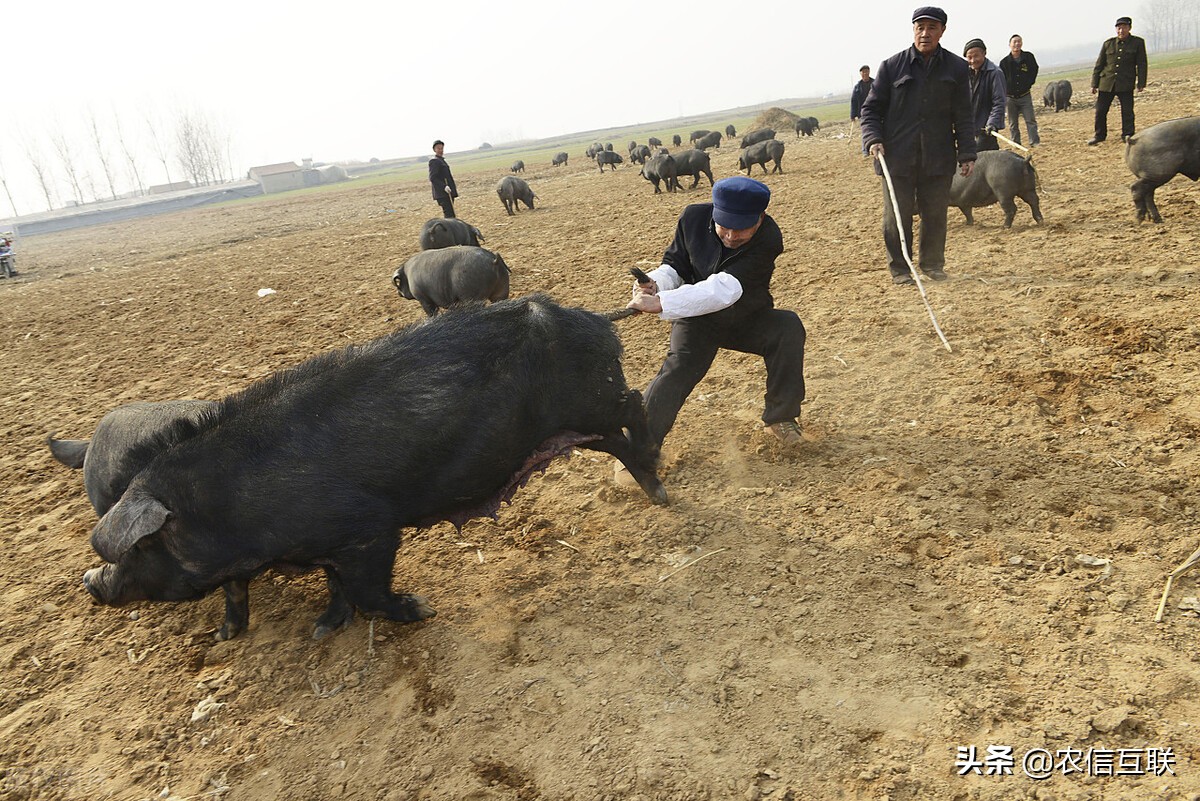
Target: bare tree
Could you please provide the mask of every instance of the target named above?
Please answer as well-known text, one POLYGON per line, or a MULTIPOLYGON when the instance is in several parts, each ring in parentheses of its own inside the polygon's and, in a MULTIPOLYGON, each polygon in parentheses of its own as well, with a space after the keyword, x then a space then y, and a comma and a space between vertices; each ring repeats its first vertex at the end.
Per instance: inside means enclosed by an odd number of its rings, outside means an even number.
POLYGON ((1148 0, 1139 10, 1139 14, 1145 21, 1141 24, 1148 46, 1152 51, 1163 52, 1200 47, 1200 0, 1148 0))
POLYGON ((125 157, 130 174, 134 181, 139 195, 144 195, 146 190, 138 166, 135 150, 126 139, 121 125, 119 117, 114 114, 114 123, 117 140, 125 157))
POLYGON ((73 190, 76 202, 82 204, 84 199, 81 183, 81 174, 75 160, 75 156, 67 139, 65 132, 60 123, 56 123, 54 128, 49 132, 49 139, 73 190))
POLYGON ((0 183, 3 187, 13 212, 13 216, 19 216, 19 212, 16 206, 6 179, 6 171, 3 163, 2 156, 0 156, 0 183))
POLYGON ((228 149, 229 136, 221 132, 215 122, 202 112, 180 110, 176 116, 175 123, 176 157, 182 167, 196 185, 207 184, 225 180, 225 171, 222 149, 228 149))
POLYGON ((88 109, 88 126, 90 130, 92 143, 95 149, 96 156, 101 166, 108 185, 110 196, 114 199, 118 196, 114 176, 114 170, 101 136, 98 120, 94 110, 88 109))
POLYGON ((162 163, 167 184, 172 183, 171 179, 169 166, 170 154, 165 137, 160 135, 158 122, 148 111, 145 116, 145 120, 151 136, 152 148, 158 160, 162 163))
POLYGON ((25 154, 45 197, 48 211, 54 208, 54 202, 52 192, 52 177, 49 173, 49 169, 39 148, 35 143, 27 139, 23 143, 25 154))

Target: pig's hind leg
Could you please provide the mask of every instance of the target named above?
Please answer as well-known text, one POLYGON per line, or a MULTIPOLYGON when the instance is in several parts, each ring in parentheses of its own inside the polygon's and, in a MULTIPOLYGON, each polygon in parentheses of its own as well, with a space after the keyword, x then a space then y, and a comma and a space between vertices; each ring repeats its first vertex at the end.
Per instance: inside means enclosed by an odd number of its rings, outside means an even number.
POLYGON ((344 551, 336 557, 334 567, 346 600, 366 616, 381 616, 399 622, 414 622, 432 617, 437 613, 422 597, 405 593, 399 594, 392 592, 391 585, 395 555, 400 540, 397 534, 371 540, 369 545, 344 551))
POLYGON ((248 627, 249 619, 249 611, 248 580, 231 580, 222 585, 225 595, 225 618, 223 624, 215 636, 218 641, 224 641, 234 638, 248 627))
POLYGON ((327 608, 317 620, 315 624, 312 636, 313 640, 320 640, 353 620, 354 616, 354 608, 346 595, 345 590, 337 573, 331 568, 326 567, 325 571, 330 598, 327 608))

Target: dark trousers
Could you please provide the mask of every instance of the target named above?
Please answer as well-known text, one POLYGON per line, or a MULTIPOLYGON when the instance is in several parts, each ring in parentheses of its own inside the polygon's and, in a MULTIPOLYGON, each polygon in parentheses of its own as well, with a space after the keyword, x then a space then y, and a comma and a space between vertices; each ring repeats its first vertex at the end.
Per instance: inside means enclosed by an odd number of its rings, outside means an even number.
POLYGON ((1102 141, 1107 138, 1107 117, 1115 96, 1118 99, 1121 111, 1122 137, 1132 136, 1135 131, 1134 127, 1135 123, 1133 103, 1133 91, 1123 92, 1106 92, 1101 90, 1097 92, 1097 98, 1095 108, 1095 139, 1102 141))
POLYGON ((454 218, 456 217, 452 200, 448 197, 439 197, 435 199, 442 209, 444 214, 444 218, 454 218))
MULTIPOLYGON (((944 269, 945 261, 944 253, 947 229, 947 211, 953 174, 934 176, 922 175, 912 176, 891 174, 907 244, 911 255, 914 210, 920 213, 920 246, 918 266, 924 272, 944 269)), ((909 275, 909 269, 906 262, 895 215, 885 179, 882 179, 884 195, 883 230, 888 256, 888 268, 892 276, 909 275)))
POLYGON ((711 319, 711 315, 674 321, 671 328, 669 352, 659 372, 646 389, 644 399, 650 433, 660 445, 672 427, 687 397, 708 371, 719 349, 723 348, 762 356, 767 367, 765 406, 762 418, 765 425, 798 419, 805 394, 803 363, 806 332, 798 315, 790 310, 768 309, 735 326, 727 326, 711 319))

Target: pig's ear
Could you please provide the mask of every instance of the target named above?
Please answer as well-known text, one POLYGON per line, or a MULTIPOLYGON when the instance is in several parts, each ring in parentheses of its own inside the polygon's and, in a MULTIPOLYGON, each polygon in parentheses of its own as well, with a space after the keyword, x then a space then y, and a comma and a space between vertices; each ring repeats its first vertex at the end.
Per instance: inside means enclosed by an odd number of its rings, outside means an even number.
POLYGON ((106 562, 115 563, 142 538, 158 531, 172 512, 156 499, 144 493, 127 493, 101 519, 94 528, 90 542, 96 551, 106 562))

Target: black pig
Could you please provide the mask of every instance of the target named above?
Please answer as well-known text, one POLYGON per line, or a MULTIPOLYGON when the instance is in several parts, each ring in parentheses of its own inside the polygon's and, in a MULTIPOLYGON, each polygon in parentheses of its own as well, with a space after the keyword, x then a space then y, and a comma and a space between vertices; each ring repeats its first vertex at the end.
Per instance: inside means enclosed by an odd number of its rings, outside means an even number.
POLYGON ((434 316, 439 308, 445 309, 453 305, 470 301, 503 300, 509 296, 510 269, 499 255, 478 247, 457 245, 446 248, 423 251, 410 258, 393 274, 392 281, 400 295, 407 299, 416 299, 428 316, 434 316))
MULTIPOLYGON (((597 314, 562 307, 540 295, 500 303, 464 307, 368 343, 329 353, 268 377, 223 400, 187 427, 186 434, 143 469, 93 530, 92 545, 106 563, 83 574, 85 587, 101 603, 117 606, 140 600, 175 601, 198 599, 222 584, 249 581, 270 567, 326 568, 330 583, 354 609, 402 622, 421 620, 436 614, 422 597, 392 592, 392 571, 402 528, 448 521, 460 526, 473 517, 494 515, 535 470, 577 445, 619 458, 655 503, 666 503, 666 494, 655 473, 658 451, 647 428, 640 395, 627 387, 620 363, 621 347, 612 324, 597 314)), ((340 626, 348 609, 332 609, 318 621, 317 634, 340 626)))

